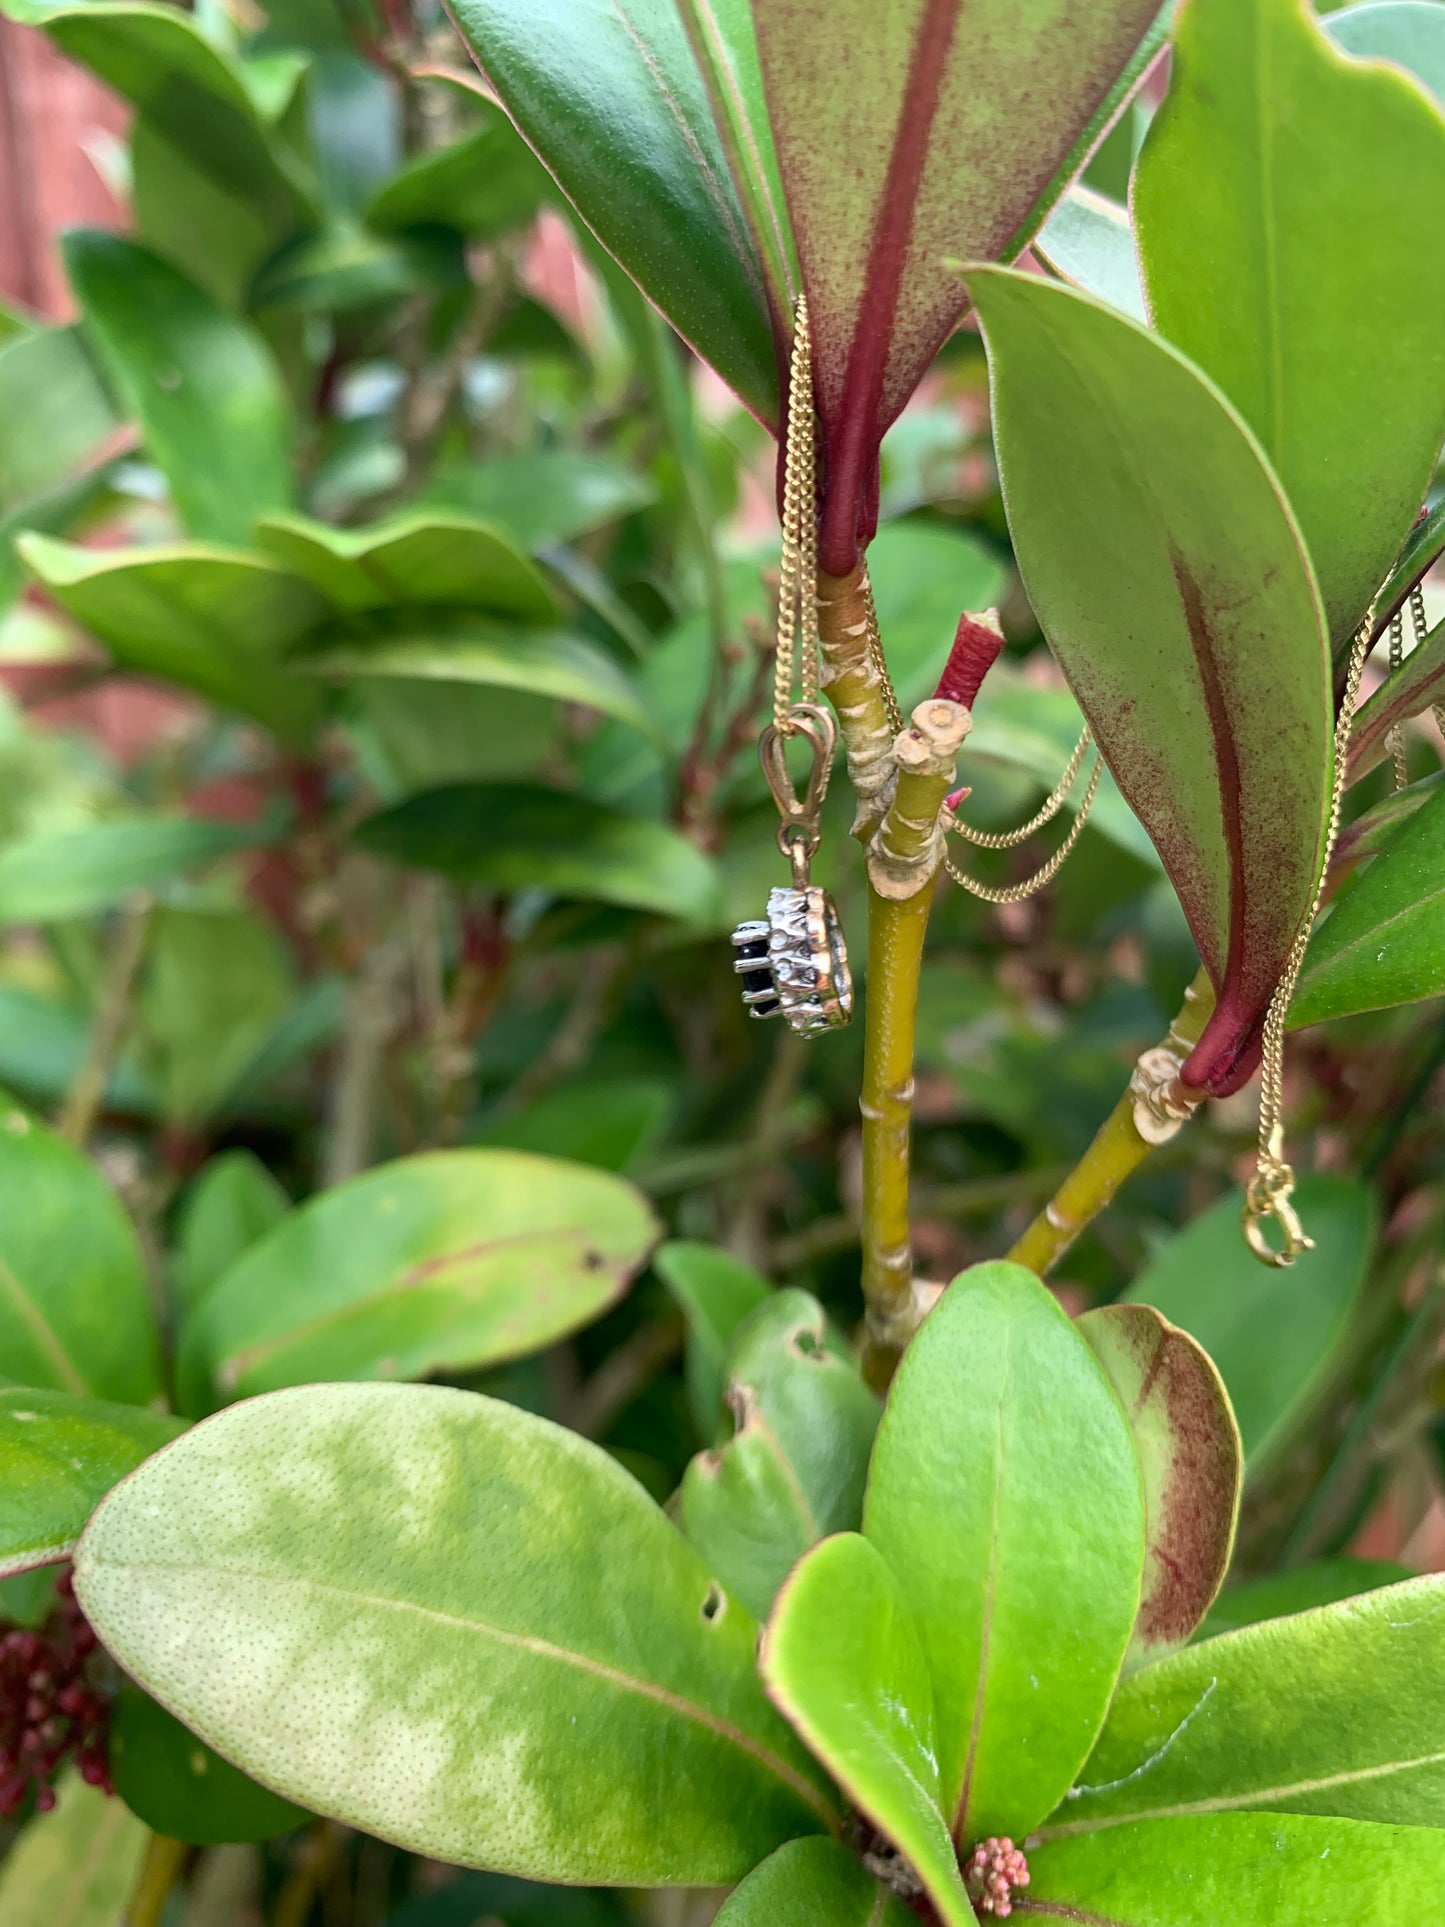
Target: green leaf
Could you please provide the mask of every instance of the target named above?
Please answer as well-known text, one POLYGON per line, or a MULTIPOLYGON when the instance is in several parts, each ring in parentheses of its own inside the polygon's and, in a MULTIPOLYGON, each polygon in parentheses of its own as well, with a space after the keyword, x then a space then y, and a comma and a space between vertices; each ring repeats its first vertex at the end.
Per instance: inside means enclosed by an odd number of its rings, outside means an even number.
POLYGON ((460 514, 411 512, 365 529, 341 530, 299 515, 263 518, 257 540, 288 569, 311 582, 341 612, 360 613, 407 605, 452 604, 542 624, 556 620, 558 604, 543 575, 512 536, 494 525, 460 514))
POLYGON ((158 814, 28 834, 0 849, 0 924, 35 923, 93 914, 122 902, 135 891, 155 888, 257 843, 256 830, 222 821, 158 814))
POLYGON ((8 515, 70 476, 94 458, 99 447, 119 426, 115 411, 98 376, 80 331, 71 325, 8 338, 0 347, 0 514, 8 515))
POLYGON ((1438 105, 1400 72, 1349 60, 1338 51, 1304 0, 1213 0, 1180 16, 1170 94, 1153 121, 1136 170, 1133 203, 1150 310, 1159 329, 1217 382, 1253 429, 1293 505, 1318 574, 1331 636, 1341 646, 1357 626, 1424 501, 1445 432, 1445 345, 1438 322, 1445 305, 1445 252, 1419 245, 1445 199, 1445 123, 1438 105))
POLYGON ((1145 1518, 1140 1474, 1127 1420, 1097 1359, 1048 1291, 1021 1266, 994 1262, 969 1269, 947 1289, 906 1352, 885 1408, 869 1476, 863 1529, 891 1566, 917 1617, 934 1682, 942 1801, 955 1838, 966 1845, 993 1833, 1026 1834, 1058 1800, 1094 1743, 1128 1645, 1139 1605, 1145 1518))
POLYGON ((625 1181, 584 1166, 514 1152, 465 1150, 422 1154, 383 1165, 313 1199, 286 1217, 214 1285, 183 1332, 177 1368, 182 1405, 191 1409, 317 1378, 408 1377, 442 1368, 471 1369, 535 1351, 595 1318, 622 1293, 652 1244, 656 1230, 647 1202, 625 1181))
POLYGON ((1163 1246, 1124 1294, 1127 1301, 1151 1305, 1198 1340, 1223 1376, 1237 1419, 1249 1474, 1255 1477, 1294 1437, 1336 1368, 1353 1326, 1375 1241, 1376 1207, 1372 1193, 1361 1183, 1309 1174, 1300 1180, 1293 1200, 1315 1245, 1287 1269, 1262 1268, 1246 1247, 1239 1227, 1243 1195, 1232 1191, 1163 1246))
POLYGON ((15 1106, 0 1099, 0 1381, 143 1405, 160 1394, 159 1347, 149 1292, 135 1235, 121 1203, 85 1155, 15 1106))
POLYGON ((1160 9, 1156 0, 1102 0, 1081 13, 1056 0, 1020 8, 1014 0, 972 0, 968 6, 897 0, 881 12, 872 0, 832 0, 824 34, 809 0, 753 0, 753 13, 781 172, 808 297, 819 410, 829 462, 821 540, 823 566, 839 574, 848 568, 872 455, 959 318, 966 299, 945 258, 1001 259, 1019 252, 1112 112, 1120 77, 1132 72, 1160 9))
POLYGON ((758 1272, 726 1251, 696 1242, 676 1240, 662 1244, 653 1255, 652 1267, 685 1316, 688 1328, 686 1370, 689 1398, 698 1431, 705 1440, 714 1437, 722 1416, 727 1354, 734 1336, 749 1314, 768 1299, 773 1288, 758 1272))
POLYGON ((808 1549, 831 1532, 856 1530, 861 1521, 869 1454, 879 1417, 878 1404, 852 1360, 829 1346, 825 1311, 807 1292, 790 1290, 771 1295, 742 1323, 730 1350, 726 1366, 727 1400, 736 1427, 732 1437, 695 1457, 684 1474, 676 1517, 683 1530, 727 1588, 761 1618, 766 1617, 785 1578, 808 1549))
POLYGON ((289 218, 271 216, 233 188, 221 185, 207 168, 177 146, 143 113, 132 124, 129 146, 131 205, 136 237, 181 270, 225 309, 239 313, 243 308, 255 270, 293 230, 289 218))
POLYGON ((98 637, 123 669, 172 681, 224 706, 255 717, 290 742, 305 741, 320 709, 316 687, 282 673, 278 659, 328 613, 326 604, 309 584, 262 557, 194 543, 95 552, 32 534, 16 545, 24 561, 63 609, 98 637))
MULTIPOLYGON (((40 1106, 59 1104, 69 1091, 88 1051, 92 1031, 91 1014, 83 1004, 18 985, 0 983, 0 1088, 12 1088, 40 1106)), ((158 1096, 130 1050, 122 1050, 105 1085, 104 1105, 144 1117, 155 1116, 158 1096)), ((6 1108, 0 1097, 0 1112, 6 1108)))
POLYGON ((653 498, 652 484, 634 468, 561 449, 500 456, 441 474, 421 492, 419 507, 453 512, 498 524, 531 550, 570 540, 646 506, 653 498))
POLYGON ((76 1591, 105 1645, 127 1672, 233 1763, 289 1798, 430 1857, 567 1883, 708 1885, 735 1881, 784 1839, 838 1823, 818 1773, 766 1702, 754 1670, 755 1621, 714 1587, 699 1559, 636 1483, 597 1447, 515 1408, 450 1388, 309 1385, 236 1406, 166 1449, 102 1504, 77 1551, 76 1591))
POLYGON ((156 1412, 60 1392, 20 1387, 0 1387, 0 1572, 11 1573, 65 1559, 100 1498, 147 1456, 184 1429, 184 1422, 156 1412))
POLYGON ((1403 722, 1445 699, 1445 623, 1437 624, 1357 712, 1351 734, 1348 766, 1350 781, 1357 781, 1389 753, 1389 735, 1403 722))
POLYGON ((662 1136, 675 1106, 675 1088, 664 1080, 642 1077, 603 1077, 590 1073, 567 1080, 534 1101, 491 1120, 481 1129, 467 1133, 470 1142, 561 1157, 613 1172, 630 1172, 662 1136))
POLYGON ((1379 593, 1377 608, 1383 614, 1393 613, 1403 602, 1411 586, 1425 575, 1431 566, 1445 550, 1445 500, 1423 511, 1412 529, 1379 593))
POLYGON ((1440 1827, 1445 1817, 1445 1578, 1430 1576, 1206 1640, 1135 1674, 1121 1684, 1106 1726, 1078 1784, 1041 1832, 1044 1838, 1059 1838, 1158 1817, 1257 1809, 1440 1827))
POLYGON ((1148 1663, 1189 1641, 1223 1584, 1232 1556, 1243 1469, 1241 1442, 1224 1384, 1211 1359, 1194 1339, 1147 1306, 1114 1304, 1084 1314, 1077 1326, 1097 1354, 1128 1416, 1143 1477, 1146 1513, 1146 1549, 1140 1609, 1126 1661, 1126 1670, 1148 1663))
POLYGON ((338 222, 319 232, 290 238, 259 266, 249 290, 249 305, 259 312, 291 311, 317 316, 342 315, 420 294, 434 296, 467 286, 468 278, 461 238, 448 230, 435 228, 401 236, 380 236, 353 222, 338 222))
POLYGON ((135 243, 102 230, 71 229, 61 243, 67 272, 84 317, 85 329, 125 410, 139 422, 147 453, 165 475, 178 513, 190 534, 204 541, 245 542, 259 514, 288 505, 292 494, 290 408, 277 370, 260 336, 221 308, 168 262, 135 243))
POLYGON ((476 131, 431 152, 415 156, 377 188, 366 208, 367 225, 378 232, 395 232, 421 226, 440 225, 477 239, 490 239, 528 223, 551 192, 550 179, 513 128, 499 116, 492 116, 476 131))
POLYGON ((1282 1617, 1357 1596, 1416 1576, 1409 1569, 1393 1561, 1339 1558, 1322 1560, 1281 1573, 1228 1586, 1215 1601, 1200 1630, 1199 1638, 1209 1638, 1266 1620, 1282 1617))
POLYGON ((880 1886, 849 1851, 836 1841, 816 1837, 788 1842, 753 1871, 724 1904, 714 1927, 910 1927, 912 1916, 899 1899, 880 1886))
POLYGON ((1128 209, 1080 184, 1069 189, 1034 239, 1032 249, 1057 276, 1091 294, 1139 322, 1148 322, 1128 209))
POLYGON ((763 421, 777 420, 777 363, 766 304, 762 266, 732 179, 707 92, 677 9, 667 0, 574 0, 564 18, 540 10, 529 0, 459 0, 456 22, 515 123, 589 227, 680 333, 763 421))
POLYGON ((0 1868, 0 1917, 7 1927, 115 1927, 132 1893, 146 1846, 147 1830, 119 1801, 111 1800, 73 1774, 60 1783, 58 1804, 51 1813, 32 1818, 0 1868))
POLYGON ((771 1696, 850 1798, 914 1869, 948 1927, 975 1927, 974 1913, 961 1879, 941 1800, 932 1686, 927 1658, 903 1588, 875 1546, 856 1533, 841 1533, 815 1546, 784 1587, 765 1636, 759 1664, 771 1696))
POLYGON ((1426 1830, 1294 1817, 1228 1815, 1206 1820, 1174 1819, 1146 1823, 1116 1836, 1068 1841, 1030 1852, 1029 1912, 1103 1927, 1219 1927, 1226 1922, 1259 1927, 1395 1927, 1429 1918, 1445 1878, 1445 1839, 1426 1830))
POLYGON ((125 1686, 115 1700, 109 1731, 108 1758, 115 1791, 135 1815, 157 1834, 197 1845, 259 1841, 288 1831, 308 1820, 308 1813, 256 1783, 214 1752, 147 1694, 125 1686))
POLYGON ((252 204, 266 222, 294 225, 308 221, 313 211, 313 187, 290 153, 267 126, 234 63, 221 54, 192 19, 170 6, 87 0, 85 5, 43 9, 45 31, 61 50, 132 104, 157 133, 220 187, 252 204))
POLYGON ((1326 33, 1342 51, 1358 59, 1386 59, 1414 76, 1437 100, 1445 104, 1445 19, 1432 0, 1366 0, 1366 4, 1345 7, 1322 22, 1326 33))
POLYGON ((270 922, 248 904, 231 909, 164 907, 154 917, 149 935, 147 967, 137 1007, 139 1042, 154 1073, 164 1117, 172 1127, 188 1134, 223 1110, 230 1093, 292 1003, 297 987, 293 954, 270 922))
POLYGON ((1160 851, 1218 995, 1215 1013, 1185 1072, 1191 1084, 1218 1091, 1234 1088, 1253 1068, 1252 1048, 1288 952, 1312 901, 1322 850, 1331 766, 1330 658, 1317 593, 1290 510, 1249 432, 1217 391, 1163 342, 1084 296, 1034 277, 974 268, 966 273, 990 349, 996 442, 1009 521, 1027 594, 1124 794, 1160 851))
POLYGON ((329 677, 433 682, 515 690, 586 706, 623 721, 646 736, 656 736, 655 726, 633 678, 602 647, 564 629, 530 629, 477 612, 440 610, 386 610, 369 620, 360 618, 316 631, 296 667, 329 677))
POLYGON ((1445 879, 1441 867, 1441 838, 1445 831, 1445 791, 1438 791, 1402 823, 1312 937, 1289 1019, 1293 1028, 1354 1012, 1420 1001, 1445 991, 1445 879))
POLYGON ((609 810, 566 792, 522 785, 458 784, 423 792, 364 821, 355 834, 374 853, 463 882, 505 891, 538 888, 562 897, 609 903, 686 919, 704 919, 715 909, 717 887, 713 863, 682 835, 662 825, 609 810))
POLYGON ((175 1251, 169 1282, 172 1305, 182 1317, 189 1315, 235 1262, 288 1214, 292 1203, 282 1186, 251 1151, 234 1148, 208 1160, 185 1194, 177 1225, 175 1251))

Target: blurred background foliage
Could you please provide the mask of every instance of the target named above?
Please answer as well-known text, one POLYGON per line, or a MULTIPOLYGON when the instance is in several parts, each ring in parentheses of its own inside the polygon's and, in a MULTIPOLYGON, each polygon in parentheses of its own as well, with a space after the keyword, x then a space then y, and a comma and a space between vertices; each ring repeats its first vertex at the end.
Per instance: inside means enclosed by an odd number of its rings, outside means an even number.
MULTIPOLYGON (((857 1028, 810 1045, 745 1017, 726 937, 782 874, 754 744, 767 707, 777 556, 769 438, 687 353, 569 215, 434 9, 328 0, 66 5, 14 0, 9 10, 123 101, 127 131, 94 154, 129 218, 62 237, 68 314, 0 314, 0 1084, 91 1152, 135 1222, 163 1327, 177 1334, 227 1267, 310 1194, 415 1151, 472 1145, 564 1157, 628 1179, 663 1225, 663 1258, 589 1327, 506 1365, 449 1374, 587 1431, 665 1500, 708 1432, 728 1329, 716 1307, 753 1274, 813 1291, 845 1331, 857 1321, 857 1028), (703 1245, 740 1261, 722 1283, 703 1245)), ((1144 1297, 1206 1342, 1235 1395, 1250 1465, 1237 1577, 1289 1589, 1294 1568, 1351 1552, 1445 1566, 1439 1240, 1445 1160, 1445 1020, 1429 1002, 1315 1027, 1291 1046, 1291 1141, 1316 1250, 1288 1273, 1259 1269, 1237 1235, 1237 1187, 1253 1156, 1253 1093, 1210 1105, 1070 1252, 1057 1283, 1069 1307, 1144 1297)), ((1161 1035, 1198 960, 1154 851, 1108 779, 1072 860, 1042 897, 998 910, 945 888, 930 935, 919 1027, 916 1244, 930 1278, 1003 1251, 1086 1144, 1141 1049, 1161 1035)), ((883 525, 870 557, 891 668, 905 709, 932 689, 960 609, 1000 605, 1010 646, 980 701, 964 764, 973 821, 994 829, 1026 817, 1057 779, 1080 725, 1014 575, 991 455, 982 346, 963 330, 883 447, 883 525)), ((410 1927, 614 1921, 621 1902, 433 1868, 327 1828, 267 1846, 216 1848, 192 1881, 188 1921, 303 1920, 410 1927)), ((861 879, 839 784, 820 860, 864 971, 861 879)), ((1150 108, 1143 101, 1104 144, 1088 178, 1119 199, 1150 108)), ((1442 748, 1429 717, 1409 726, 1409 775, 1433 782, 1442 748)), ((0 1258, 32 1183, 0 1166, 0 1258)), ((994 883, 1036 868, 1038 843, 975 864, 994 883)), ((1354 819, 1390 792, 1384 763, 1350 793, 1354 819)), ((37 1582, 13 1580, 0 1604, 23 1620, 37 1582)), ((284 1323, 285 1270, 266 1287, 284 1323)))

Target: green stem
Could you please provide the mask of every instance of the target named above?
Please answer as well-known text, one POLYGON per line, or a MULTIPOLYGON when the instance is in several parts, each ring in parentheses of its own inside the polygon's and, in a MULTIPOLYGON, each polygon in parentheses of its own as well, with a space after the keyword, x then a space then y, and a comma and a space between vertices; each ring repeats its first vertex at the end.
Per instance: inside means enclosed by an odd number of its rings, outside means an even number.
POLYGON ((1158 1145, 1169 1140, 1203 1097, 1178 1085, 1177 1072, 1204 1029, 1214 1005, 1213 990, 1202 968, 1185 993, 1185 1000, 1162 1045, 1141 1057, 1136 1076, 1067 1178, 1010 1251, 1008 1258, 1044 1277, 1091 1222, 1106 1208, 1122 1185, 1158 1145), (1137 1082, 1142 1077, 1152 1090, 1170 1098, 1176 1113, 1173 1122, 1151 1120, 1142 1104, 1137 1082))
POLYGON ((124 1918, 123 1927, 159 1927, 168 1899, 183 1868, 189 1850, 183 1842, 152 1832, 148 1839, 139 1874, 124 1918))
POLYGON ((60 1135, 82 1148, 90 1136, 104 1100, 106 1087, 133 1015, 134 996, 151 929, 153 901, 148 895, 140 897, 128 908, 114 940, 87 1049, 55 1124, 60 1135))

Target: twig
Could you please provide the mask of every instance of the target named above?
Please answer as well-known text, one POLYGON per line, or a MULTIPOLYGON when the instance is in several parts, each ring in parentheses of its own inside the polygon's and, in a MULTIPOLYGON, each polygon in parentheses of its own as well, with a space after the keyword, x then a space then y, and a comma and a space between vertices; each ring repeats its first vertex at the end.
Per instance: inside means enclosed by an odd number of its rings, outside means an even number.
POLYGON ((385 1054, 396 1024, 396 994, 407 969, 408 953, 404 940, 391 939, 377 944, 367 957, 350 990, 335 1083, 321 1179, 324 1188, 337 1185, 368 1167, 373 1150, 385 1054))
MULTIPOLYGON (((932 1187, 918 1187, 914 1200, 918 1215, 947 1220, 982 1215, 1048 1196, 1070 1170, 1066 1164, 1054 1164, 1037 1168, 999 1174, 932 1187)), ((791 1271, 819 1259, 859 1247, 861 1231, 856 1216, 839 1214, 816 1221, 805 1229, 779 1240, 773 1248, 772 1267, 780 1271, 791 1271)))
POLYGON ((603 1365, 586 1381, 576 1399, 571 1421, 572 1428, 586 1438, 603 1438, 614 1421, 682 1349, 686 1329, 679 1319, 646 1322, 610 1353, 603 1365))
POLYGON ((534 1100, 583 1063, 610 1013, 617 984, 632 953, 627 945, 600 946, 583 960, 581 977, 570 1005, 544 1048, 511 1087, 507 1107, 511 1112, 534 1100))
POLYGON ((184 1865, 189 1849, 183 1842, 154 1832, 149 1835, 139 1874, 121 1927, 160 1927, 167 1901, 184 1865))
POLYGON ((327 1879, 338 1858, 348 1831, 337 1822, 323 1819, 310 1829, 302 1843, 296 1861, 278 1898, 272 1927, 304 1927, 321 1886, 327 1879))
POLYGON ((88 1046, 57 1119, 57 1131, 75 1145, 84 1146, 94 1127, 114 1064, 132 1016, 134 995, 149 935, 154 903, 149 894, 136 898, 126 910, 113 945, 88 1046))

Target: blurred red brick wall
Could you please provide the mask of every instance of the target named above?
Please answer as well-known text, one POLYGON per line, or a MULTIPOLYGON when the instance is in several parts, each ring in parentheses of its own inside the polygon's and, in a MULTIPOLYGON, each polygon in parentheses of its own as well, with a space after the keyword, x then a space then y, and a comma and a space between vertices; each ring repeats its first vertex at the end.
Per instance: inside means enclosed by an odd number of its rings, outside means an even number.
POLYGON ((50 316, 65 315, 70 305, 53 238, 64 228, 83 224, 118 225, 123 214, 93 157, 103 144, 124 133, 128 110, 89 76, 63 59, 38 30, 0 20, 0 294, 50 316))

